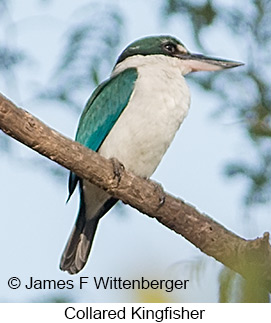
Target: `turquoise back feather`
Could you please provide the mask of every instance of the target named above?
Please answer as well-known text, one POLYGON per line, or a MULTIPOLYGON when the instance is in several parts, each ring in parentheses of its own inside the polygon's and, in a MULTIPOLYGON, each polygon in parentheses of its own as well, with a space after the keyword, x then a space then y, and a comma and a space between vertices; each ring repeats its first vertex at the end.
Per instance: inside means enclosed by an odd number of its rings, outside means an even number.
MULTIPOLYGON (((75 140, 87 147, 97 152, 102 143, 114 125, 129 101, 138 75, 136 68, 129 68, 106 81, 100 84, 93 93, 88 101, 80 119, 75 140)), ((69 183, 69 199, 73 193, 79 179, 74 173, 70 172, 69 183)))

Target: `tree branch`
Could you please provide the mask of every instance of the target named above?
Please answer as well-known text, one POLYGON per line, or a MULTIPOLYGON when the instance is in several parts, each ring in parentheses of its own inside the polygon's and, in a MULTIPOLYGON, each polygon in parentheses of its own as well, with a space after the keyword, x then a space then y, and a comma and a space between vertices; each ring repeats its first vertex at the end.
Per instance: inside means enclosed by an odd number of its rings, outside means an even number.
POLYGON ((77 174, 81 178, 86 179, 105 190, 113 196, 119 199, 151 217, 155 218, 161 223, 184 237, 206 254, 213 257, 217 260, 248 279, 252 279, 262 286, 271 291, 271 247, 269 243, 269 234, 265 233, 262 238, 258 238, 254 240, 246 240, 236 235, 209 217, 200 213, 192 206, 177 198, 163 192, 162 188, 155 182, 138 177, 123 169, 119 177, 114 171, 116 161, 108 160, 98 154, 52 130, 36 118, 22 109, 18 108, 10 101, 0 94, 0 128, 7 134, 41 154, 54 161, 77 174), (163 195, 163 203, 160 202, 163 195))

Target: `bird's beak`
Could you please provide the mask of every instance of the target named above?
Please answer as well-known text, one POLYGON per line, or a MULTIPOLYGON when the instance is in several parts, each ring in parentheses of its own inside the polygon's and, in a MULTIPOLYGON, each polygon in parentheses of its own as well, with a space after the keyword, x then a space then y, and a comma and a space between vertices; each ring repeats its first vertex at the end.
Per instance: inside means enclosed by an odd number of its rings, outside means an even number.
POLYGON ((245 64, 239 62, 233 61, 217 58, 208 57, 200 54, 186 53, 188 54, 182 54, 178 55, 183 61, 183 63, 192 71, 190 72, 203 71, 216 71, 240 66, 245 64))

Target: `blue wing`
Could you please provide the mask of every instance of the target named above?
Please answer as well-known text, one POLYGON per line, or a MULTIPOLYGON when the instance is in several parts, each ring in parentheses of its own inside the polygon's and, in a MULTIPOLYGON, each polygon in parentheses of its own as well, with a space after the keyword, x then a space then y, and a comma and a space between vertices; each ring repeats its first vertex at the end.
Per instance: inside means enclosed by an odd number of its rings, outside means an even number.
MULTIPOLYGON (((87 147, 95 151, 97 151, 117 120, 128 103, 134 88, 134 85, 138 75, 136 68, 130 68, 118 74, 112 78, 104 82, 97 87, 88 101, 80 119, 75 140, 87 147)), ((71 172, 70 171, 69 184, 69 194, 68 201, 75 189, 79 179, 77 175, 71 172)))

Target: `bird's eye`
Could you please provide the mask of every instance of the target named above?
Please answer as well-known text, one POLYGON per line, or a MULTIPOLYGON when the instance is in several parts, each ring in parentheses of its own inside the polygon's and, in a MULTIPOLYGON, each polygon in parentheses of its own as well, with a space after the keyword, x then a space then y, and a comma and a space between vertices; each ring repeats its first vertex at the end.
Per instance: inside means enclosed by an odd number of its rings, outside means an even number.
POLYGON ((175 45, 171 43, 168 43, 164 45, 164 49, 165 48, 167 52, 172 53, 174 53, 176 50, 176 46, 175 45))

